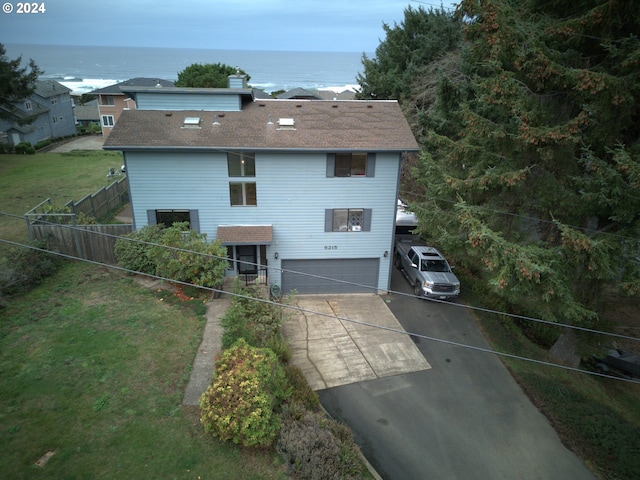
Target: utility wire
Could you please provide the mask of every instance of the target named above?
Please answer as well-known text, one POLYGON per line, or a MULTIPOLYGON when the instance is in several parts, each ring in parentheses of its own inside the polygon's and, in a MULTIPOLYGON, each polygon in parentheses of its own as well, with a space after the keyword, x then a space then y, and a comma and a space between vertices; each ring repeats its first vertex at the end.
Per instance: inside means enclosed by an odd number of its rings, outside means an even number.
POLYGON ((1 242, 50 254, 73 260, 77 260, 99 266, 134 274, 139 274, 156 279, 173 283, 202 289, 215 293, 223 293, 233 297, 237 297, 286 308, 309 314, 322 316, 359 325, 380 329, 399 334, 468 349, 484 353, 489 353, 510 359, 526 361, 537 364, 615 380, 619 380, 635 384, 640 384, 640 382, 630 378, 613 376, 602 373, 561 365, 508 353, 500 352, 490 349, 415 333, 409 333, 402 329, 393 328, 322 312, 312 310, 284 303, 280 303, 267 299, 258 298, 234 292, 228 292, 211 287, 198 286, 193 284, 156 275, 146 274, 122 267, 108 264, 48 250, 0 238, 1 242))
MULTIPOLYGON (((436 303, 441 303, 460 308, 494 314, 521 320, 528 321, 595 334, 640 342, 640 338, 632 337, 611 332, 606 332, 594 329, 521 315, 464 304, 453 303, 433 298, 423 297, 408 293, 389 289, 387 293, 409 297, 423 299, 436 303)), ((227 261, 229 258, 171 246, 100 232, 87 230, 77 226, 65 225, 39 220, 39 222, 73 230, 77 230, 101 236, 124 240, 154 247, 158 247, 180 252, 193 254, 227 261)), ((370 290, 374 293, 378 291, 377 287, 315 274, 270 266, 270 269, 318 279, 357 287, 370 290)), ((259 267, 263 266, 257 263, 239 260, 234 260, 238 263, 259 267)), ((17 215, 1 212, 0 215, 4 215, 17 218, 24 218, 17 215)), ((6 240, 0 239, 7 244, 6 240)))

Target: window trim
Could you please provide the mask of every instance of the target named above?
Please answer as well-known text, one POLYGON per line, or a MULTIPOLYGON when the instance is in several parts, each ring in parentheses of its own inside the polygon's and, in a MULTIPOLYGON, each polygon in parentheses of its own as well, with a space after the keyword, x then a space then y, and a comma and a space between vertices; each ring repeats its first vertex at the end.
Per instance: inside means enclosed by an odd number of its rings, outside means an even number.
POLYGON ((227 162, 228 176, 231 178, 253 178, 256 176, 255 165, 255 153, 249 152, 227 152, 227 162), (236 175, 232 174, 231 170, 232 160, 236 160, 235 156, 240 162, 240 174, 236 175), (253 163, 253 174, 248 174, 245 172, 245 168, 248 164, 244 162, 248 162, 246 161, 253 163))
POLYGON ((324 230, 325 232, 338 233, 361 232, 371 232, 372 216, 372 209, 368 208, 336 208, 334 209, 325 209, 325 221, 324 230), (344 231, 334 230, 334 215, 336 210, 362 210, 363 212, 362 228, 359 230, 352 230, 348 229, 344 231))
MULTIPOLYGON (((251 182, 235 181, 229 181, 229 203, 231 207, 257 207, 257 186, 255 181, 251 182), (242 191, 242 203, 233 203, 233 197, 231 191, 232 185, 241 185, 242 191), (247 190, 246 185, 250 184, 254 185, 255 203, 251 204, 247 203, 247 190)), ((240 176, 235 178, 241 178, 240 176)))
MULTIPOLYGON (((372 152, 366 153, 365 174, 363 175, 341 175, 336 175, 336 159, 337 153, 333 152, 331 153, 327 153, 326 168, 326 177, 347 178, 356 177, 354 178, 375 177, 375 173, 376 153, 372 152)), ((350 153, 352 155, 365 153, 363 152, 342 152, 338 154, 341 155, 350 153)))
POLYGON ((148 225, 158 225, 157 216, 157 212, 189 212, 189 223, 190 229, 200 233, 199 214, 199 210, 181 209, 151 209, 147 211, 147 215, 148 225))
POLYGON ((113 115, 104 115, 104 113, 101 117, 101 123, 103 127, 113 127, 115 124, 115 119, 113 115))

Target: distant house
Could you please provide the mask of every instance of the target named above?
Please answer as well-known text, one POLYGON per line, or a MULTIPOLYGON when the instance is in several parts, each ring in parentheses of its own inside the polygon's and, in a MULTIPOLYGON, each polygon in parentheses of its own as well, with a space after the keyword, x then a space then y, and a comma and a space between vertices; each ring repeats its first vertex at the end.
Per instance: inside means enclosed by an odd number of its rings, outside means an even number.
POLYGON ((73 107, 70 95, 70 89, 53 80, 37 80, 35 92, 26 99, 15 104, 9 120, 0 119, 0 141, 15 145, 22 142, 29 142, 34 144, 47 139, 74 135, 76 131, 73 107))
POLYGON ((77 125, 83 127, 87 127, 91 125, 96 125, 100 124, 100 117, 97 98, 96 100, 92 100, 82 105, 76 104, 73 109, 77 125))
POLYGON ((89 92, 97 96, 99 117, 103 136, 108 136, 123 111, 136 108, 136 104, 133 99, 123 92, 122 88, 135 87, 173 87, 173 82, 155 78, 148 78, 138 77, 99 89, 89 92))
POLYGON ((164 88, 135 88, 125 89, 136 101, 139 109, 125 111, 104 144, 104 149, 123 151, 135 227, 186 220, 192 229, 205 233, 210 240, 219 239, 227 248, 228 276, 266 274, 270 285, 277 285, 283 292, 314 293, 383 292, 389 290, 401 160, 404 153, 418 151, 418 145, 397 101, 323 101, 256 99, 240 76, 231 76, 228 89, 164 88))
POLYGON ((312 100, 323 100, 323 97, 318 94, 302 88, 295 88, 277 96, 278 99, 289 99, 312 100))

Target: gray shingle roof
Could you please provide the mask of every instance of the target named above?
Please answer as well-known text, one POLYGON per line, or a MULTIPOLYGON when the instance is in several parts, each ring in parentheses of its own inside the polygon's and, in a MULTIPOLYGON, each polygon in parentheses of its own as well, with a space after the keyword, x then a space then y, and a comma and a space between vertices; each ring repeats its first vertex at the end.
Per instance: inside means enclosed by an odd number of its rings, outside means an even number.
POLYGON ((117 94, 124 95, 124 94, 120 87, 128 87, 132 86, 137 87, 155 87, 159 82, 162 87, 174 87, 174 82, 156 78, 137 77, 122 82, 98 89, 92 91, 91 94, 117 94))
POLYGON ((44 98, 48 98, 65 93, 71 92, 71 90, 65 86, 54 80, 37 80, 36 83, 35 93, 40 96, 44 98))
POLYGON ((418 151, 418 145, 398 104, 394 101, 308 101, 286 100, 255 100, 236 112, 131 110, 124 111, 105 143, 103 148, 111 150, 149 149, 222 149, 284 150, 359 151, 418 151), (200 117, 200 127, 183 127, 185 117, 200 117), (279 126, 279 119, 293 119, 294 127, 279 126))

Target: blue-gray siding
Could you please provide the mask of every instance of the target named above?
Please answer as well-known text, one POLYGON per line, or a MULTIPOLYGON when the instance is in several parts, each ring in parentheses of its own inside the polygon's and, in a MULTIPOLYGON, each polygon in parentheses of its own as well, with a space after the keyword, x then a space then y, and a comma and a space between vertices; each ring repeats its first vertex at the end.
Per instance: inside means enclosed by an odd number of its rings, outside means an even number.
POLYGON ((241 111, 241 96, 238 94, 219 95, 210 94, 190 95, 167 93, 161 95, 140 92, 136 94, 136 104, 138 109, 145 110, 174 110, 237 111, 241 111))
POLYGON ((327 155, 323 153, 256 153, 255 162, 256 177, 229 178, 225 153, 170 153, 126 152, 126 162, 130 185, 131 199, 137 229, 147 224, 147 210, 160 209, 198 210, 200 231, 206 233, 211 240, 215 239, 218 225, 273 225, 273 239, 267 250, 270 282, 281 284, 279 267, 282 260, 380 258, 377 287, 381 290, 388 290, 391 254, 385 258, 384 253, 391 252, 396 207, 399 153, 380 153, 376 154, 375 177, 327 177, 327 155), (326 209, 355 208, 367 209, 371 216, 371 231, 351 232, 325 232, 326 209), (230 207, 229 181, 256 181, 258 206, 230 207))

